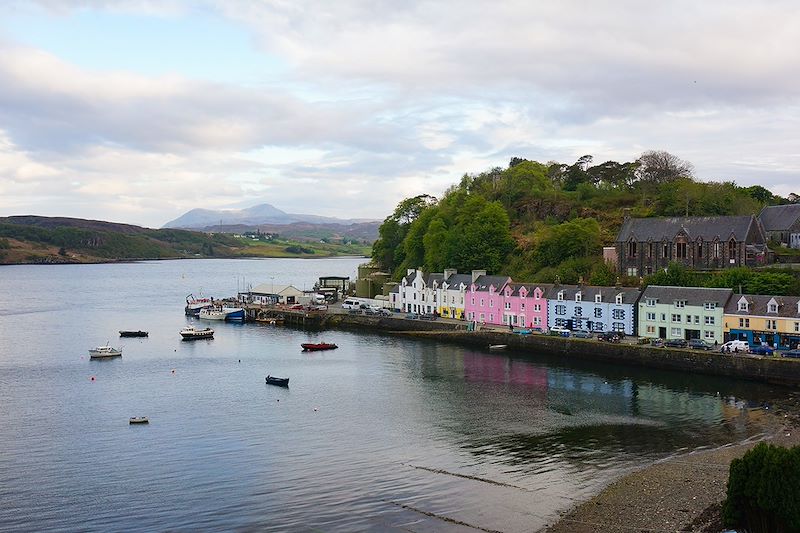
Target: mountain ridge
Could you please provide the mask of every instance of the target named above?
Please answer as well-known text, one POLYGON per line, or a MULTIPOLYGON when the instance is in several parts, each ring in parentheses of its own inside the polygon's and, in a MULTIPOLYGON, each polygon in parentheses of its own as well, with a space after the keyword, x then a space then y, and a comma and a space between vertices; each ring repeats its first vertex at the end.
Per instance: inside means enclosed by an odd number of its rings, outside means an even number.
POLYGON ((380 222, 379 220, 365 219, 342 219, 317 215, 288 213, 267 203, 261 203, 247 208, 218 210, 195 208, 174 219, 169 221, 161 227, 165 229, 202 229, 209 230, 215 227, 234 226, 257 226, 266 224, 275 225, 286 225, 297 223, 348 225, 363 223, 380 222))

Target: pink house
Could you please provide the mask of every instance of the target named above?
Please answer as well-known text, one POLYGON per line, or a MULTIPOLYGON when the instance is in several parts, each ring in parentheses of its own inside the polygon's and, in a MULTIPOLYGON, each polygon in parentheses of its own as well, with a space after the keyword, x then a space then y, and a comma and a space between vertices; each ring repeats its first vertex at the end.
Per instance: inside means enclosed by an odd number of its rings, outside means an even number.
POLYGON ((537 284, 508 282, 502 289, 503 303, 503 309, 502 324, 528 328, 539 328, 543 332, 547 331, 547 301, 545 297, 546 291, 551 288, 552 284, 537 284))
POLYGON ((465 299, 465 315, 467 320, 474 321, 483 324, 492 324, 499 325, 503 324, 503 311, 504 305, 502 288, 512 280, 507 276, 487 276, 484 271, 473 271, 473 280, 466 292, 465 299))

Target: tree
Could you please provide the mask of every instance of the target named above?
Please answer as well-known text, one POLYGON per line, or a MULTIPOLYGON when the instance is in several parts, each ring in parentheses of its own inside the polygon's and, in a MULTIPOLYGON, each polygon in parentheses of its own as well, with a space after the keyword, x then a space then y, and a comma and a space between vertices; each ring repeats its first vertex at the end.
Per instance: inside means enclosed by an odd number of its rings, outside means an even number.
POLYGON ((694 287, 698 286, 698 281, 693 273, 687 270, 686 267, 679 263, 670 263, 665 271, 661 271, 657 272, 652 275, 645 278, 645 285, 675 286, 680 287, 694 287))
POLYGON ((544 267, 548 266, 555 267, 568 258, 588 257, 598 255, 601 250, 601 238, 600 227, 596 219, 590 218, 572 220, 556 226, 545 227, 536 234, 538 242, 535 254, 536 262, 539 267, 544 267))
POLYGON ((693 175, 693 165, 665 151, 647 151, 642 154, 637 161, 638 165, 636 172, 638 178, 642 183, 647 184, 658 185, 671 182, 680 178, 691 178, 693 175))
POLYGON ((473 216, 463 216, 458 226, 452 230, 448 253, 450 265, 460 270, 467 271, 475 269, 485 269, 490 272, 500 272, 505 263, 508 255, 514 247, 514 242, 511 236, 509 218, 505 210, 498 202, 487 203, 473 216))

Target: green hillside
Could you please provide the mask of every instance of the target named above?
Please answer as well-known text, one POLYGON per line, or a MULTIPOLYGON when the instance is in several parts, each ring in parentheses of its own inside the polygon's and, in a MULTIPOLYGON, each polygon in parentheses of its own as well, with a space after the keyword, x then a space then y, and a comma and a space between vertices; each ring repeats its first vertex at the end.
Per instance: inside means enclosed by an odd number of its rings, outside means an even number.
POLYGON ((626 212, 635 217, 737 215, 758 214, 763 206, 789 202, 760 186, 742 187, 733 182, 702 182, 694 179, 692 165, 665 152, 647 152, 635 161, 621 163, 610 161, 595 165, 590 155, 582 157, 572 164, 546 163, 513 158, 507 168, 496 168, 477 174, 466 174, 439 199, 424 195, 403 200, 379 228, 379 240, 373 244, 373 261, 398 280, 408 268, 422 267, 426 271, 440 272, 446 267, 464 272, 479 268, 529 281, 575 283, 581 280, 597 284, 613 284, 617 275, 601 260, 602 246, 612 244, 626 212))

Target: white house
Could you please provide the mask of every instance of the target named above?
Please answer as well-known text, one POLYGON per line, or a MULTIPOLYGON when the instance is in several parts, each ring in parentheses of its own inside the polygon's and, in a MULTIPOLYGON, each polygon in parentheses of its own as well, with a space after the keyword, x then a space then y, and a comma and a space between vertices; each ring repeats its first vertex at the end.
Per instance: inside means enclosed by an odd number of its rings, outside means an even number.
POLYGON ((248 299, 250 303, 269 305, 277 303, 284 304, 291 304, 298 303, 298 301, 304 294, 302 291, 291 285, 277 285, 270 283, 264 283, 255 287, 249 292, 248 299))

